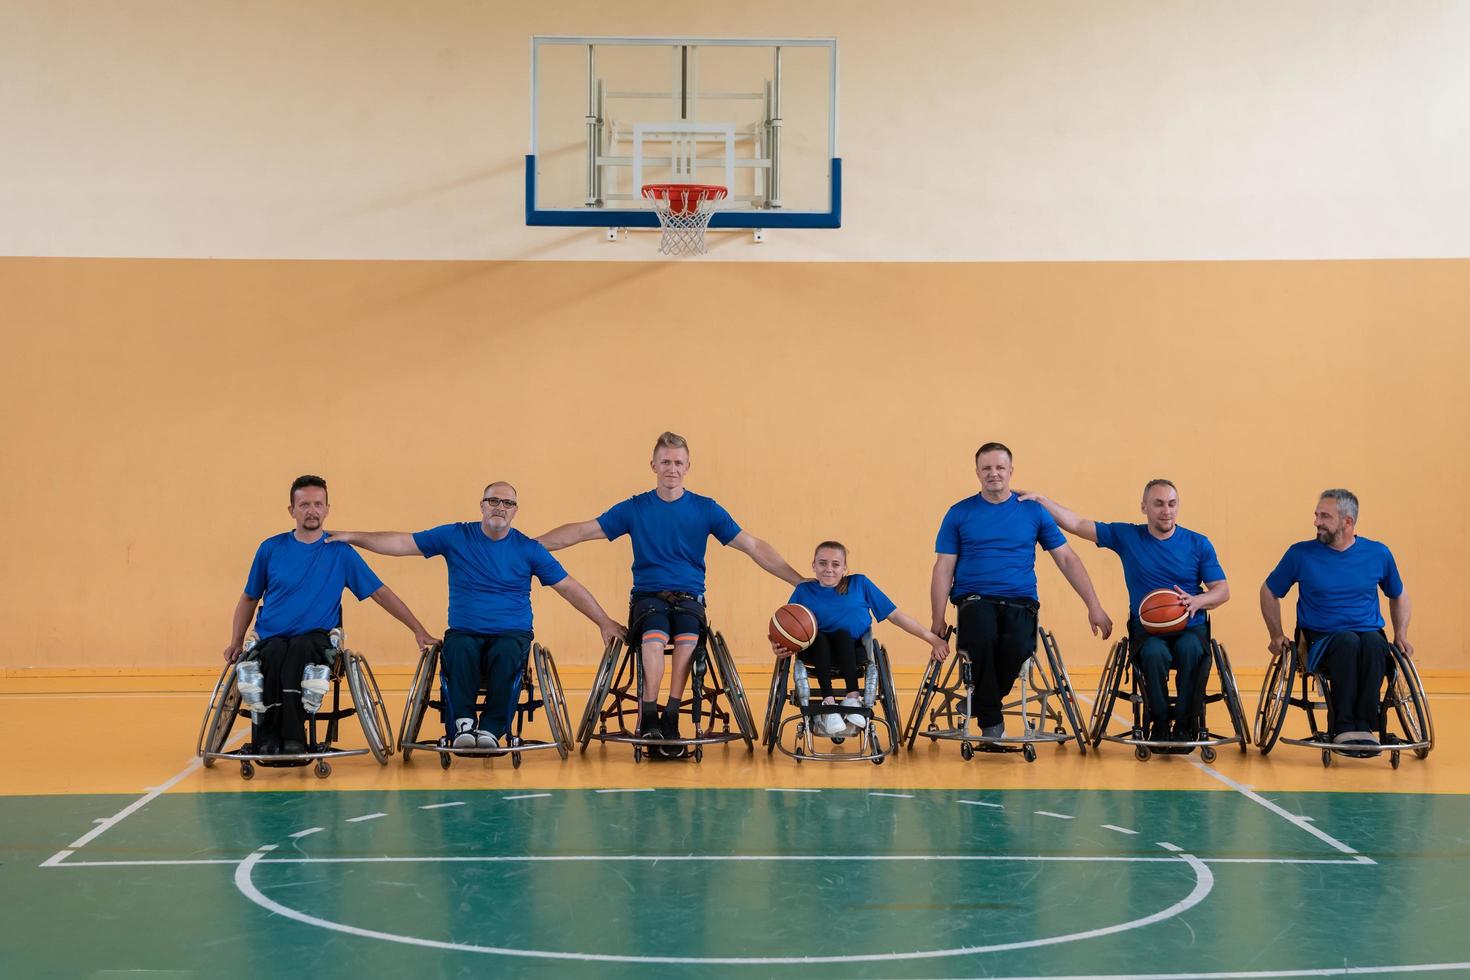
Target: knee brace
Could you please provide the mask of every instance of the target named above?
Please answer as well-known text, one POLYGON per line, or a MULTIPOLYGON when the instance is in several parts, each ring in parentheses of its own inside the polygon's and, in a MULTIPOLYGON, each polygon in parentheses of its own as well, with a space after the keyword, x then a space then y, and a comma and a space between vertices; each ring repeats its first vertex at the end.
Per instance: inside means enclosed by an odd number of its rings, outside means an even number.
POLYGON ((309 664, 304 667, 301 683, 301 694, 303 707, 308 713, 315 714, 319 709, 330 685, 330 666, 325 664, 309 664))
POLYGON ((258 660, 243 660, 238 664, 236 672, 236 683, 242 705, 258 718, 268 708, 263 702, 263 677, 258 660))

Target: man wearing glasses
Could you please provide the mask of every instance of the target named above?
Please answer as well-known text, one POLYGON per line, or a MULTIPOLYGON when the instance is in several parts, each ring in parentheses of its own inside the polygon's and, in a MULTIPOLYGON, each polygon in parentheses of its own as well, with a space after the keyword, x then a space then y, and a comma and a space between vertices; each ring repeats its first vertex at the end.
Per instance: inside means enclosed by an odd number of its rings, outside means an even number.
POLYGON ((447 524, 419 532, 332 532, 332 539, 389 556, 443 557, 446 561, 449 585, 448 631, 444 635, 441 662, 445 730, 454 748, 500 748, 512 715, 512 685, 526 659, 532 639, 531 576, 553 589, 600 628, 604 644, 624 635, 623 627, 611 619, 584 586, 574 580, 540 543, 511 528, 518 505, 518 493, 508 482, 488 484, 481 497, 481 521, 447 524), (486 708, 476 720, 473 706, 482 687, 487 693, 486 708))

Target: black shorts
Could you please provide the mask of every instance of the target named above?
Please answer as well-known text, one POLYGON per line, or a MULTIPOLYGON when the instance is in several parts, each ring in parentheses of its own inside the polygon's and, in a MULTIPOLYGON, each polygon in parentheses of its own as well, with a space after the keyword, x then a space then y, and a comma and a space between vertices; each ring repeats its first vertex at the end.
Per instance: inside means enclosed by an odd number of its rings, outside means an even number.
POLYGON ((703 632, 706 621, 704 605, 698 597, 681 593, 652 593, 634 592, 631 598, 629 618, 629 643, 640 642, 649 639, 657 639, 666 642, 697 642, 703 632))

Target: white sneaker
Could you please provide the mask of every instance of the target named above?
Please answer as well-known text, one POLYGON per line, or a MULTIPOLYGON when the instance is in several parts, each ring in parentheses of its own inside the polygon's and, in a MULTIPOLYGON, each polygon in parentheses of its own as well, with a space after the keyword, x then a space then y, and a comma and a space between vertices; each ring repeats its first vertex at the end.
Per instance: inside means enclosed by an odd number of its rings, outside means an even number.
MULTIPOLYGON (((850 713, 844 716, 847 724, 860 733, 868 727, 869 719, 861 714, 855 713, 850 713)), ((864 704, 861 696, 854 692, 847 695, 842 702, 845 708, 862 708, 864 704)))
POLYGON ((500 749, 500 742, 498 737, 491 733, 481 730, 475 730, 473 734, 476 741, 476 747, 480 749, 500 749))
POLYGON ((456 732, 451 743, 453 748, 460 749, 472 749, 477 747, 476 735, 473 729, 474 721, 468 718, 456 719, 456 732))
POLYGON ((818 716, 816 720, 818 732, 828 737, 842 737, 847 734, 846 725, 839 714, 833 713, 826 713, 818 716))

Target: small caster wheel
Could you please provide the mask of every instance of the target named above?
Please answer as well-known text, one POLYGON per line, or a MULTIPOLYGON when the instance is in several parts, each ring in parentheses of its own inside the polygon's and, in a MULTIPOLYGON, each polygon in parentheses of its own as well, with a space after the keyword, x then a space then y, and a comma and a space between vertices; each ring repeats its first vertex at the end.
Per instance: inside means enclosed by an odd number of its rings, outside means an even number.
POLYGON ((1332 761, 1332 755, 1331 750, 1323 749, 1321 753, 1321 760, 1324 768, 1330 768, 1332 761))
POLYGON ((965 761, 969 761, 973 758, 975 751, 974 746, 967 742, 961 742, 960 751, 962 757, 965 761))
POLYGON ((1217 755, 1215 749, 1209 746, 1201 747, 1201 757, 1204 762, 1208 764, 1214 763, 1217 755))
POLYGON ((1029 743, 1022 746, 1022 752, 1023 756, 1028 763, 1034 762, 1037 757, 1037 751, 1034 745, 1029 743))
POLYGON ((927 731, 934 732, 938 731, 938 725, 932 722, 928 726, 927 731))
POLYGON ((1390 753, 1390 760, 1392 768, 1396 770, 1400 767, 1401 758, 1400 760, 1401 753, 1396 750, 1390 753))
POLYGON ((519 769, 521 766, 521 752, 512 752, 512 763, 513 769, 519 769))
POLYGON ((885 760, 885 757, 880 755, 871 760, 875 766, 879 766, 883 764, 885 760))
POLYGON ((703 745, 695 745, 693 752, 693 756, 696 763, 702 762, 703 756, 703 745))
POLYGON ((1141 762, 1145 762, 1149 760, 1151 753, 1149 748, 1145 746, 1136 746, 1134 750, 1135 758, 1141 762))
POLYGON ((441 752, 439 755, 439 762, 442 770, 446 770, 449 769, 452 763, 452 756, 447 752, 441 752))
POLYGON ((644 750, 642 745, 634 745, 634 758, 635 764, 641 763, 644 755, 644 750))
POLYGON ((845 740, 845 736, 835 736, 830 739, 834 745, 839 745, 843 744, 845 740))
POLYGON ((1066 736, 1066 731, 1064 727, 1058 724, 1054 731, 1056 735, 1062 736, 1066 736))
POLYGON ((213 768, 215 762, 214 758, 206 756, 201 759, 204 769, 213 768))
POLYGON ((240 774, 242 779, 249 780, 253 778, 255 774, 255 768, 252 762, 247 760, 240 763, 240 774))
POLYGON ((318 759, 314 767, 314 773, 320 779, 325 779, 331 774, 331 766, 325 759, 318 759))
POLYGON ((803 748, 798 747, 793 751, 793 756, 796 762, 800 765, 803 761, 803 758, 805 754, 803 748))

